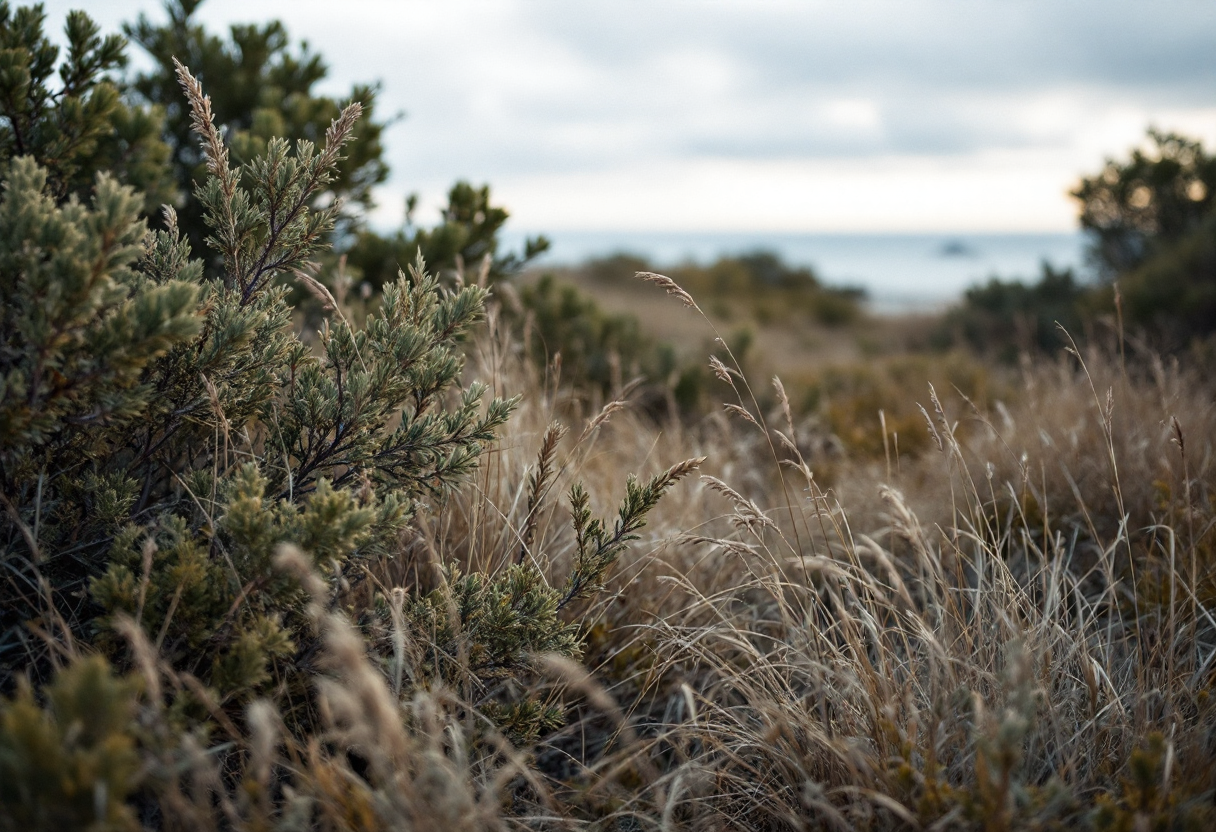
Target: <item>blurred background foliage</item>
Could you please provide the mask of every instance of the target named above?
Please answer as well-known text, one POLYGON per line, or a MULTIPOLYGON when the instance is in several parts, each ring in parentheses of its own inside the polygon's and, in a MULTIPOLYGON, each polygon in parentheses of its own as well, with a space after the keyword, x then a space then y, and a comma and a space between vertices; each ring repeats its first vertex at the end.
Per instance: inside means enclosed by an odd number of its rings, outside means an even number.
POLYGON ((1032 282, 994 278, 985 285, 971 289, 947 315, 934 340, 940 345, 963 344, 1009 360, 1024 352, 1051 352, 1062 345, 1056 322, 1075 333, 1100 322, 1115 327, 1151 349, 1173 352, 1200 345, 1216 331, 1216 161, 1197 140, 1149 129, 1144 147, 1132 148, 1127 159, 1108 159, 1098 173, 1083 178, 1072 194, 1079 204, 1079 223, 1089 239, 1089 261, 1093 274, 1087 281, 1045 263, 1039 280, 1032 282))

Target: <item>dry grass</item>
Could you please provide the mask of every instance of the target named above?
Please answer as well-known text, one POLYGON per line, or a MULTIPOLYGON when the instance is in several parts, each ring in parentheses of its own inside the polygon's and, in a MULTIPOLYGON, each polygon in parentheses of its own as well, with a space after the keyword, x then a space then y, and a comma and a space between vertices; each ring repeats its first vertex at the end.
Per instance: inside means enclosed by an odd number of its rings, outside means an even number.
MULTIPOLYGON (((826 494, 815 479, 816 460, 799 453, 793 421, 768 426, 741 378, 735 406, 749 413, 657 428, 625 411, 563 448, 557 482, 582 479, 594 493, 614 494, 628 469, 656 470, 686 456, 708 454, 705 478, 669 494, 605 598, 587 612, 589 679, 625 713, 624 722, 590 699, 573 711, 571 724, 537 752, 541 772, 559 779, 568 823, 603 813, 638 828, 968 827, 998 829, 1077 823, 1177 821, 1211 809, 1216 720, 1211 699, 1216 638, 1212 615, 1216 409, 1198 375, 1157 361, 1129 370, 1102 352, 1023 368, 1015 400, 983 412, 959 397, 924 391, 930 451, 916 458, 846 466, 826 494), (1138 772, 1159 786, 1156 797, 1146 797, 1138 772)), ((440 554, 491 570, 526 511, 524 471, 553 418, 579 409, 551 392, 529 397, 477 485, 446 509, 440 554)), ((536 526, 536 553, 560 577, 570 549, 561 508, 553 501, 536 526)), ((475 371, 510 389, 539 387, 502 341, 483 349, 475 371)))
MULTIPOLYGON (((398 609, 404 592, 436 585, 446 562, 492 574, 524 556, 559 582, 570 567, 574 545, 562 493, 581 480, 607 515, 629 472, 650 475, 686 458, 707 455, 702 477, 668 493, 601 597, 569 612, 586 624, 584 663, 538 656, 532 693, 568 703, 568 725, 532 749, 516 749, 468 704, 468 692, 436 686, 401 697, 402 657, 423 633, 392 632, 394 665, 374 665, 346 617, 314 609, 324 645, 318 688, 322 723, 308 744, 291 738, 266 702, 251 704, 243 727, 221 724, 234 755, 207 753, 203 737, 157 750, 174 717, 147 703, 140 718, 160 808, 142 820, 168 828, 481 829, 882 829, 1211 828, 1216 779, 1214 519, 1216 411, 1209 390, 1188 368, 1155 362, 1129 369, 1098 350, 1024 368, 1015 398, 984 411, 945 391, 924 391, 928 453, 841 465, 829 490, 815 476, 822 459, 804 448, 778 383, 774 415, 761 412, 743 377, 724 364, 715 371, 735 387, 733 407, 698 424, 657 426, 616 402, 596 408, 538 377, 506 334, 492 324, 475 345, 467 376, 489 382, 497 393, 526 391, 521 408, 469 487, 423 512, 415 536, 349 600, 367 604, 372 584, 398 609)), ((136 643, 145 689, 187 684, 136 643)))

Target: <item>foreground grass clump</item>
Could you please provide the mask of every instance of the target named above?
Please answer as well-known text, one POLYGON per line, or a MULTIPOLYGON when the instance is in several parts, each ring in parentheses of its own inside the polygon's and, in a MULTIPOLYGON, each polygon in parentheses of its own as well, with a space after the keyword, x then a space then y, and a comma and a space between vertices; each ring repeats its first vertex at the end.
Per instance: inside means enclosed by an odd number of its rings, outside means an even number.
MULTIPOLYGON (((696 797, 734 820, 764 816, 769 826, 918 827, 936 824, 967 828, 1204 828, 1212 822, 1214 735, 1210 661, 1213 633, 1199 598, 1211 580, 1212 470, 1189 470, 1160 421, 1118 427, 1117 402, 1130 405, 1152 389, 1109 373, 1125 395, 1096 401, 1075 364, 1066 375, 1035 374, 1033 399, 1007 413, 1007 423, 959 441, 957 418, 932 400, 931 455, 904 467, 896 484, 858 470, 838 487, 846 494, 873 489, 880 505, 840 503, 804 471, 793 513, 756 511, 758 501, 711 482, 731 502, 733 531, 694 539, 746 564, 734 587, 690 585, 698 601, 656 626, 664 666, 699 668, 694 680, 682 680, 701 695, 687 707, 698 714, 671 732, 702 752, 688 764, 713 773, 712 787, 696 797), (1194 538, 1167 521, 1149 488, 1118 483, 1150 473, 1198 496, 1188 509, 1199 522, 1194 538), (1174 549, 1163 548, 1161 535, 1174 537, 1174 549), (895 485, 917 490, 905 499, 895 485)), ((1177 377, 1162 392, 1183 393, 1166 404, 1188 414, 1206 445, 1211 435, 1211 402, 1193 399, 1177 377)))
MULTIPOLYGON (((793 442, 794 422, 768 429, 750 391, 728 366, 720 369, 738 388, 735 427, 707 428, 703 436, 717 477, 702 481, 726 502, 696 495, 675 526, 696 531, 676 538, 622 594, 624 609, 607 608, 595 655, 602 679, 625 701, 653 769, 653 814, 708 828, 1205 828, 1213 822, 1216 715, 1211 698, 1216 631, 1209 616, 1216 520, 1212 450, 1216 413, 1200 370, 1151 362, 1128 367, 1098 351, 1063 356, 1058 364, 1026 367, 1015 397, 984 409, 925 390, 929 451, 895 466, 857 462, 838 473, 827 494, 793 442), (777 476, 777 462, 793 458, 792 475, 777 476)), ((603 809, 635 802, 648 770, 634 760, 634 780, 595 787, 617 794, 603 809)))

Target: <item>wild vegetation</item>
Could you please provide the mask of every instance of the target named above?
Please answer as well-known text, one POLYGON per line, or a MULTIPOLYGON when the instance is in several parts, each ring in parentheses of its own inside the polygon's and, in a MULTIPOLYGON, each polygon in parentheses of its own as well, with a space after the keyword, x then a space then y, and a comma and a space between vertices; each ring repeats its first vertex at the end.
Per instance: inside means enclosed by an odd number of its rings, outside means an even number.
MULTIPOLYGON (((357 102, 317 105, 313 126, 262 132, 282 96, 258 97, 257 140, 229 130, 187 61, 173 66, 177 87, 121 88, 122 42, 72 14, 64 60, 43 36, 39 12, 0 6, 0 564, 0 829, 749 829, 1206 830, 1216 825, 1216 409, 1202 321, 1167 353, 1126 292, 1075 330, 1046 330, 1039 305, 1074 297, 1073 277, 1045 270, 1045 289, 977 288, 966 302, 1018 335, 1013 365, 964 350, 935 352, 923 325, 787 384, 742 353, 747 339, 719 327, 780 315, 851 339, 859 299, 767 256, 742 256, 664 276, 633 262, 634 293, 700 330, 708 349, 697 364, 555 280, 513 285, 523 258, 499 253, 489 190, 457 185, 441 225, 381 238, 361 227, 358 182, 378 153, 356 151, 366 116, 357 102)), ((1201 255, 1211 208, 1166 240, 1141 222, 1143 259, 1118 271, 1120 291, 1172 268, 1200 293, 1212 286, 1201 255)), ((270 45, 253 78, 322 66, 289 56, 281 27, 234 33, 270 45)), ((228 47, 188 22, 197 3, 178 3, 170 25, 214 59, 228 47)), ((163 43, 146 20, 132 30, 144 45, 163 43)), ((294 112, 313 112, 302 80, 294 112)))
POLYGON ((1168 352, 1182 351, 1216 331, 1216 160, 1197 140, 1149 129, 1147 147, 1133 149, 1128 161, 1107 160, 1099 174, 1083 178, 1072 194, 1080 203, 1080 224, 1090 238, 1089 260, 1098 280, 1087 286, 1071 273, 1058 271, 1045 264, 1039 282, 1028 286, 1019 281, 993 279, 987 286, 971 290, 937 335, 939 341, 957 340, 979 349, 1011 355, 1029 349, 1055 349, 1062 346, 1052 321, 1060 321, 1078 329, 1105 316, 1117 318, 1117 326, 1134 331, 1148 348, 1168 352), (1016 329, 1000 324, 1000 317, 1016 324, 1016 329))

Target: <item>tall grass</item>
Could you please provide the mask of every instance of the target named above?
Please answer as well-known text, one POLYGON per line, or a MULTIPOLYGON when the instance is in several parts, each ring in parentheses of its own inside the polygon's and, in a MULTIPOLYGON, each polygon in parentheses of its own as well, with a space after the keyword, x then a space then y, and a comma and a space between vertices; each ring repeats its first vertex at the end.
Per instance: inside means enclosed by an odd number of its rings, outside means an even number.
MULTIPOLYGON (((680 460, 707 455, 703 477, 669 492, 602 595, 566 612, 586 621, 583 662, 539 656, 526 683, 539 701, 565 704, 566 725, 532 747, 517 748, 480 714, 470 688, 437 683, 403 699, 401 679, 427 635, 393 626, 389 666, 373 665, 346 615, 314 607, 324 646, 317 683, 321 721, 311 742, 295 741, 266 702, 253 702, 242 727, 220 719, 224 735, 173 741, 173 715, 158 709, 158 686, 184 684, 129 627, 143 689, 136 710, 147 777, 128 820, 165 828, 486 829, 1203 829, 1216 828, 1216 707, 1210 694, 1216 677, 1216 404, 1197 370, 1155 359, 1131 366, 1094 347, 1021 368, 1016 395, 983 411, 951 391, 923 391, 927 453, 835 463, 831 488, 815 478, 822 460, 805 451, 779 381, 773 413, 764 412, 738 367, 714 364, 730 407, 696 424, 657 424, 614 401, 591 412, 584 400, 538 373, 491 315, 466 372, 504 392, 526 391, 520 409, 473 481, 447 503, 431 505, 396 559, 379 564, 340 606, 357 616, 360 605, 401 603, 405 592, 442 583, 446 563, 492 574, 525 557, 559 582, 571 567, 575 546, 562 493, 577 480, 592 494, 619 494, 626 472, 656 473, 680 460)), ((280 562, 307 575, 306 562, 286 550, 280 562)))
MULTIPOLYGON (((1099 826, 1211 823, 1216 724, 1210 693, 1216 670, 1216 623, 1212 620, 1216 408, 1200 373, 1153 358, 1130 368, 1109 352, 1075 349, 1053 362, 1023 365, 1015 397, 985 413, 960 396, 927 389, 923 401, 931 451, 914 459, 837 467, 836 485, 826 492, 815 479, 816 460, 802 456, 788 407, 761 414, 742 375, 723 365, 733 412, 695 426, 655 426, 624 412, 571 448, 562 472, 611 489, 622 459, 645 459, 656 468, 682 457, 705 453, 710 474, 668 497, 640 555, 622 564, 611 595, 595 610, 587 661, 592 680, 626 713, 622 724, 589 701, 537 757, 541 770, 575 789, 572 815, 607 813, 640 825, 755 828, 968 826, 997 830, 1083 822, 1099 826)), ((524 491, 513 473, 562 402, 553 395, 532 398, 466 512, 510 526, 524 491)), ((546 523, 541 534, 554 569, 561 570, 568 543, 546 523)), ((518 385, 523 367, 502 362, 481 367, 518 385)))

